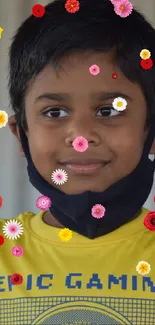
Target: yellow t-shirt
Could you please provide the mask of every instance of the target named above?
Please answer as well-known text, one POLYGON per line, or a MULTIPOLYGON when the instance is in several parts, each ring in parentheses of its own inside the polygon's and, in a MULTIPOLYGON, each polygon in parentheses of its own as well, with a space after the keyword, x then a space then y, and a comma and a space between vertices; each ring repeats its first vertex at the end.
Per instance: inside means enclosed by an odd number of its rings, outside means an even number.
MULTIPOLYGON (((16 219, 23 225, 24 231, 22 236, 16 240, 10 240, 6 238, 4 243, 0 248, 0 325, 32 325, 36 324, 49 325, 71 324, 96 325, 121 325, 155 325, 155 234, 143 226, 143 219, 149 211, 143 208, 140 216, 113 232, 93 240, 84 237, 74 232, 71 240, 66 243, 62 242, 58 235, 60 230, 44 223, 42 219, 43 211, 36 215, 29 212, 20 214, 16 219), (151 272, 145 276, 137 273, 136 267, 140 261, 147 261, 151 266, 151 272), (14 285, 10 280, 10 276, 15 273, 22 275, 24 281, 19 285, 14 285), (25 253, 19 257, 12 256, 12 248, 17 245, 23 247, 25 253)), ((3 235, 2 228, 7 220, 0 219, 0 234, 3 235)))

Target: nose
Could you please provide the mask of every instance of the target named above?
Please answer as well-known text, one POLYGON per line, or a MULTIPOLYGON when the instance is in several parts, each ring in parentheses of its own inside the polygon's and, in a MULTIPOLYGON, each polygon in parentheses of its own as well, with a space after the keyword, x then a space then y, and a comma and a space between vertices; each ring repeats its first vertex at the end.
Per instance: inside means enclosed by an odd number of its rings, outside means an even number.
POLYGON ((77 123, 73 123, 69 126, 67 135, 65 139, 65 143, 67 147, 73 146, 72 145, 73 141, 78 137, 81 136, 87 139, 89 147, 90 146, 99 146, 101 142, 100 136, 98 131, 97 128, 93 127, 92 124, 86 121, 80 121, 77 123))

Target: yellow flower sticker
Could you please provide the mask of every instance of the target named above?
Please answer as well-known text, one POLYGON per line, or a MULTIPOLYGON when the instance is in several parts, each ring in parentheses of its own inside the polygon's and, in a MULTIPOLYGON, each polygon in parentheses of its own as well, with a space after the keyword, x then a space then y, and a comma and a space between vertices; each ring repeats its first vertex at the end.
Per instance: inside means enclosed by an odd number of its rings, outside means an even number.
POLYGON ((0 27, 0 40, 2 37, 3 28, 1 27, 0 27))
POLYGON ((143 275, 149 274, 150 270, 151 272, 151 267, 149 263, 145 261, 140 261, 136 267, 136 272, 137 270, 138 274, 143 275))
POLYGON ((0 128, 5 127, 8 122, 8 115, 5 111, 1 110, 0 111, 0 128))
POLYGON ((68 228, 63 228, 65 229, 61 229, 59 233, 59 237, 62 241, 67 242, 72 238, 72 231, 68 228))
POLYGON ((149 50, 145 49, 143 49, 140 53, 140 55, 141 59, 145 60, 150 58, 151 56, 151 52, 149 50))

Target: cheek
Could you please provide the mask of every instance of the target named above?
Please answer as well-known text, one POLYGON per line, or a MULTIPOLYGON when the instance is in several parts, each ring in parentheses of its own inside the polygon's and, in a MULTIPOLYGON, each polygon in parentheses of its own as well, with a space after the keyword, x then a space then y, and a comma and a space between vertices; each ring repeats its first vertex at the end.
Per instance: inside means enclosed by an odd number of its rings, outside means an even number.
POLYGON ((47 163, 48 159, 50 158, 50 164, 52 160, 51 159, 52 158, 54 157, 57 150, 56 138, 52 133, 52 131, 48 132, 48 129, 40 129, 39 131, 35 130, 34 132, 29 132, 28 140, 29 142, 29 146, 32 158, 34 163, 36 163, 40 165, 43 165, 43 161, 47 163))
POLYGON ((120 132, 112 138, 111 145, 111 147, 113 151, 117 157, 117 161, 120 165, 122 169, 130 169, 130 171, 136 167, 140 160, 143 151, 144 143, 144 133, 143 133, 139 130, 135 129, 131 130, 131 129, 126 128, 120 132))

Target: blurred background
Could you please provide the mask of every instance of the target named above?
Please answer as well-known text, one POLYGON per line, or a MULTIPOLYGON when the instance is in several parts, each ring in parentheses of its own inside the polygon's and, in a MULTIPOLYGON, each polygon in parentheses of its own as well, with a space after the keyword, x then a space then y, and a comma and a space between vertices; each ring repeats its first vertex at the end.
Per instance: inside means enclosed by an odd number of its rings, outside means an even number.
MULTIPOLYGON (((31 185, 28 179, 26 165, 26 160, 19 155, 18 144, 7 126, 4 128, 0 129, 0 195, 4 201, 2 208, 0 208, 0 218, 15 218, 20 212, 29 211, 35 212, 39 211, 36 206, 36 199, 40 194, 31 185)), ((0 39, 0 110, 5 110, 9 116, 13 114, 10 106, 9 108, 9 101, 7 85, 8 79, 8 49, 10 45, 12 36, 21 23, 31 14, 32 5, 39 4, 45 5, 51 2, 46 0, 38 1, 26 0, 0 0, 0 27, 3 27, 2 39, 0 39)), ((155 28, 155 0, 130 0, 136 9, 140 10, 153 25, 155 28)), ((155 209, 154 197, 155 193, 155 184, 148 199, 144 205, 151 210, 155 209)))

